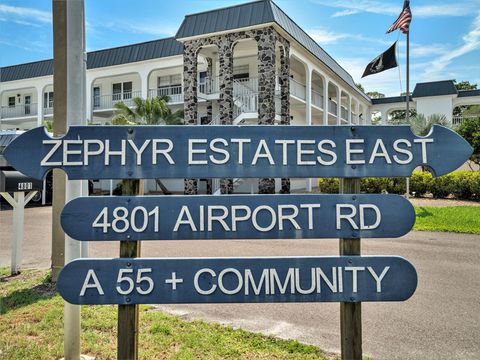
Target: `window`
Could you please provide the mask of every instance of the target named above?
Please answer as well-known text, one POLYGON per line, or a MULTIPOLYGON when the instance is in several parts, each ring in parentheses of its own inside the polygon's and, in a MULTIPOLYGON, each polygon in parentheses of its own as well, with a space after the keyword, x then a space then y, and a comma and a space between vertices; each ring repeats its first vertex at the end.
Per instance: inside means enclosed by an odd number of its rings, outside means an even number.
POLYGON ((235 66, 233 69, 233 75, 234 79, 245 79, 249 78, 249 65, 243 65, 239 66, 235 66))
POLYGON ((93 90, 93 104, 94 108, 96 108, 100 107, 100 87, 94 87, 93 90))
POLYGON ((15 105, 15 96, 11 96, 13 97, 8 97, 8 107, 14 107, 15 105))
POLYGON ((46 108, 53 108, 53 99, 54 93, 52 92, 45 92, 44 94, 44 98, 43 107, 46 108))
POLYGON ((112 86, 112 100, 116 101, 124 99, 131 99, 132 97, 132 82, 124 82, 122 83, 114 83, 112 86))

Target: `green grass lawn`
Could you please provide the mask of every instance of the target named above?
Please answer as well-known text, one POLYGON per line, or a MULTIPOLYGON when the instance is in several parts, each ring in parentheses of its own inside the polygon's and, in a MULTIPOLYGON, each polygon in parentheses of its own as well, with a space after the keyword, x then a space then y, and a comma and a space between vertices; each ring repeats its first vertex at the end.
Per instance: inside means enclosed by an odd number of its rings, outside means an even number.
POLYGON ((461 233, 480 234, 480 207, 476 206, 459 206, 455 207, 416 207, 416 222, 413 230, 428 231, 451 232, 461 233))
MULTIPOLYGON (((288 341, 240 330, 235 330, 230 327, 198 321, 184 321, 177 317, 161 313, 148 306, 141 306, 139 346, 140 359, 332 359, 339 359, 335 356, 326 355, 317 347, 302 344, 296 341, 288 341)), ((0 359, 19 360, 36 359, 59 359, 63 353, 63 301, 58 294, 45 271, 31 270, 14 277, 8 277, 8 269, 0 269, 0 346, 0 359)), ((81 343, 82 353, 95 356, 97 360, 116 358, 116 338, 117 306, 82 306, 82 328, 81 343)))

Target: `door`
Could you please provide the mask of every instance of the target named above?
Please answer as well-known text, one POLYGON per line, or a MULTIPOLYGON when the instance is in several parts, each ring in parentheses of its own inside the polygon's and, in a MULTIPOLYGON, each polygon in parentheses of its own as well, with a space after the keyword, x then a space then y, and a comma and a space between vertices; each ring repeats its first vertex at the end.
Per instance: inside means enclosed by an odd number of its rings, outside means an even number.
POLYGON ((29 95, 25 95, 24 98, 24 102, 25 106, 24 111, 25 109, 25 115, 30 115, 31 113, 31 107, 30 109, 31 103, 31 96, 29 95))

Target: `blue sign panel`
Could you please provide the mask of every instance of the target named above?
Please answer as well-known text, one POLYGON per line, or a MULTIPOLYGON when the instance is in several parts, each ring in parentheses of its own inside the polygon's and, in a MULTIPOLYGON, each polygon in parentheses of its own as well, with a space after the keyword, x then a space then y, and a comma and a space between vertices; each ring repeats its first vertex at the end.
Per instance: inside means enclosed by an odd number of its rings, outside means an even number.
POLYGON ((472 153, 472 149, 466 141, 453 131, 435 124, 432 132, 426 137, 415 136, 408 126, 180 126, 87 126, 71 127, 65 137, 53 139, 46 134, 43 128, 37 128, 21 135, 6 148, 5 157, 18 171, 35 178, 42 178, 49 169, 62 167, 70 179, 139 179, 162 178, 206 178, 251 177, 255 178, 310 177, 394 177, 409 176, 416 167, 422 165, 429 166, 437 176, 453 171, 464 163, 472 153))
POLYGON ((396 195, 323 195, 242 195, 208 196, 158 196, 84 197, 74 199, 65 206, 61 215, 61 223, 65 232, 74 239, 87 241, 94 240, 192 240, 215 239, 284 239, 325 238, 358 238, 399 237, 409 232, 415 223, 415 214, 413 206, 404 197, 396 195))
POLYGON ((57 288, 63 298, 73 304, 168 304, 191 303, 249 303, 272 302, 353 302, 376 301, 402 301, 408 299, 415 291, 417 284, 417 276, 415 268, 407 261, 400 257, 374 257, 345 256, 341 257, 229 258, 142 259, 138 258, 104 259, 79 259, 67 264, 59 274, 57 288))

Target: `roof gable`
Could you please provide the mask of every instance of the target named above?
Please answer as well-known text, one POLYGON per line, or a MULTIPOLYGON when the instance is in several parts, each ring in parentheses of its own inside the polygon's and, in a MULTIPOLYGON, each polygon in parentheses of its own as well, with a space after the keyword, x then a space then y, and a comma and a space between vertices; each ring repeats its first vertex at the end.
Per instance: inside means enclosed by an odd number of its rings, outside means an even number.
POLYGON ((452 95, 457 95, 458 93, 453 80, 444 80, 442 81, 427 82, 421 83, 417 83, 411 97, 417 98, 420 97, 439 96, 452 95))

